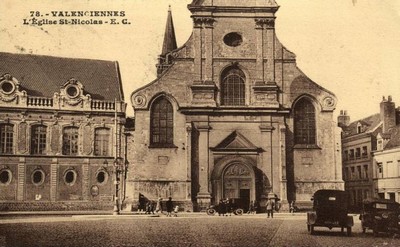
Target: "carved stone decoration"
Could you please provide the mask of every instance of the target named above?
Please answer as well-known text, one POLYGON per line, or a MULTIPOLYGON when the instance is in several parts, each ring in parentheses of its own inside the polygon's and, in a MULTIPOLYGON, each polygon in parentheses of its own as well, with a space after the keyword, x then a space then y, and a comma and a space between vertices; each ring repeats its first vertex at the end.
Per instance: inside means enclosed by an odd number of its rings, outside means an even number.
POLYGON ((336 100, 332 97, 328 96, 323 99, 323 111, 333 111, 335 109, 336 105, 336 100))
POLYGON ((19 135, 18 142, 18 151, 21 153, 26 153, 27 151, 27 123, 25 122, 21 122, 18 127, 18 137, 19 135))
POLYGON ((7 74, 0 76, 0 103, 1 105, 1 101, 6 103, 15 102, 18 104, 18 96, 26 96, 26 92, 24 91, 20 92, 19 89, 19 82, 14 77, 7 73, 7 74))
POLYGON ((202 84, 195 84, 191 86, 192 96, 192 103, 200 105, 199 104, 207 106, 214 106, 216 105, 215 98, 216 91, 217 89, 214 82, 206 82, 202 84))
POLYGON ((62 105, 64 108, 66 103, 68 105, 65 107, 71 106, 75 107, 79 105, 83 108, 84 107, 90 109, 91 104, 90 103, 91 99, 91 95, 84 95, 84 88, 83 84, 76 79, 75 78, 71 78, 66 82, 62 85, 60 93, 62 103, 61 107, 62 105))
POLYGON ((58 125, 53 125, 51 128, 51 149, 54 154, 59 154, 60 152, 60 126, 58 125))
POLYGON ((215 21, 215 19, 210 17, 194 17, 193 20, 194 28, 203 28, 201 27, 209 28, 213 28, 213 25, 215 21))
POLYGON ((247 177, 250 176, 250 172, 248 168, 245 166, 241 164, 234 164, 230 166, 229 166, 226 170, 224 174, 225 177, 235 176, 233 177, 239 176, 243 176, 247 177))
POLYGON ((135 106, 140 107, 144 107, 146 104, 147 100, 145 96, 140 94, 138 96, 137 94, 134 98, 134 102, 135 106))
POLYGON ((256 18, 255 21, 255 28, 258 29, 273 29, 275 26, 275 19, 273 18, 256 18))
POLYGON ((84 155, 88 155, 92 153, 92 138, 93 140, 92 134, 92 130, 91 125, 85 125, 83 129, 84 129, 83 134, 83 153, 84 155))

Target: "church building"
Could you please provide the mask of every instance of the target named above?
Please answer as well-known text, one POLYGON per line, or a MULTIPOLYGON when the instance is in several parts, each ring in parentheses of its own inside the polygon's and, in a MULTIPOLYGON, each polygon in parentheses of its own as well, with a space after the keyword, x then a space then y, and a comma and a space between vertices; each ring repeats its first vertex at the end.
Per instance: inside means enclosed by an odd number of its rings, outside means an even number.
POLYGON ((170 197, 185 210, 201 210, 226 198, 236 199, 247 205, 252 201, 257 201, 263 207, 268 197, 278 197, 284 206, 294 199, 298 205, 311 203, 310 198, 317 189, 343 189, 341 161, 340 138, 333 115, 337 100, 334 94, 311 80, 296 66, 296 56, 280 43, 275 32, 275 14, 279 8, 275 0, 194 0, 188 6, 193 22, 193 33, 182 47, 177 47, 171 11, 169 9, 163 46, 157 67, 157 79, 131 93, 131 100, 135 113, 135 122, 127 143, 129 167, 127 172, 126 199, 135 207, 140 194, 151 200, 170 197))

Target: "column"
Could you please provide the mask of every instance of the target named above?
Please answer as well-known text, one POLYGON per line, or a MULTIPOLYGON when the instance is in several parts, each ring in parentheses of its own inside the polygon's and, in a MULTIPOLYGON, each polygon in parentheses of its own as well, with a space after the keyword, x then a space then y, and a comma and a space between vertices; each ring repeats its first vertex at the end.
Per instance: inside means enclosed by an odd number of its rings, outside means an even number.
POLYGON ((266 35, 266 57, 267 61, 266 68, 267 73, 266 77, 267 83, 272 83, 272 81, 275 85, 275 32, 274 25, 275 19, 273 18, 268 18, 270 19, 266 19, 266 31, 265 29, 266 35))
POLYGON ((192 160, 191 155, 192 149, 191 151, 192 135, 192 124, 190 123, 186 123, 186 158, 187 172, 186 185, 187 183, 186 200, 190 200, 191 196, 188 194, 191 193, 191 183, 192 179, 191 176, 191 172, 192 160))
POLYGON ((264 24, 267 20, 264 18, 257 18, 256 20, 255 18, 256 39, 256 70, 260 72, 258 74, 257 72, 257 77, 255 83, 256 85, 260 85, 265 84, 264 73, 264 32, 264 24))

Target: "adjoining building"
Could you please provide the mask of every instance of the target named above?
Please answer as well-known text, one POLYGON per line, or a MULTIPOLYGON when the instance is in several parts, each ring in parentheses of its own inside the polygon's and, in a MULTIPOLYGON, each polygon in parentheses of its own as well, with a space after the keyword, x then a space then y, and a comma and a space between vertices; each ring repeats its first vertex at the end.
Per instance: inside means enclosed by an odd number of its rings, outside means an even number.
MULTIPOLYGON (((345 182, 345 190, 349 192, 351 199, 351 207, 356 210, 360 209, 363 199, 371 197, 376 197, 382 191, 386 190, 383 188, 379 189, 385 182, 378 177, 384 175, 379 173, 385 166, 385 179, 395 175, 399 173, 388 172, 388 168, 392 170, 392 166, 388 166, 386 159, 390 157, 392 159, 393 150, 396 146, 399 136, 396 136, 399 122, 399 110, 396 111, 395 105, 390 95, 386 101, 385 97, 380 104, 380 113, 375 114, 365 118, 350 123, 350 117, 346 111, 342 111, 338 117, 338 124, 343 130, 342 134, 343 168, 343 178, 345 182), (384 161, 377 161, 382 159, 386 160, 384 161)), ((386 193, 386 197, 393 196, 386 193)))
POLYGON ((223 198, 236 198, 248 205, 250 201, 258 201, 262 207, 268 196, 275 194, 286 206, 288 201, 295 200, 298 205, 309 205, 312 194, 319 189, 343 189, 340 142, 340 134, 333 119, 333 114, 336 104, 336 98, 334 94, 315 83, 296 67, 296 56, 281 44, 275 34, 275 14, 279 7, 274 1, 194 0, 188 7, 192 14, 194 32, 183 46, 177 48, 171 11, 168 12, 164 43, 157 68, 159 78, 132 93, 131 100, 135 113, 135 123, 128 139, 128 158, 130 165, 127 175, 127 202, 136 205, 140 194, 151 200, 171 197, 186 210, 201 210, 223 198))
POLYGON ((45 56, 0 53, 0 210, 67 210, 112 209, 115 190, 114 183, 115 179, 114 166, 116 162, 120 162, 124 154, 123 144, 125 139, 122 134, 126 107, 124 100, 118 64, 116 62, 84 59, 75 59, 45 56))

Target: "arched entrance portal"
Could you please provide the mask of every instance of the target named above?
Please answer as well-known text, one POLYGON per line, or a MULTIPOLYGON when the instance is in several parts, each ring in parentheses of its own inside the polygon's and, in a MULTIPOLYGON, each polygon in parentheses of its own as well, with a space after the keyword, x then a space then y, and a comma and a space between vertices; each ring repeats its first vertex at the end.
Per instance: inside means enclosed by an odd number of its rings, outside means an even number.
POLYGON ((250 200, 253 200, 254 194, 254 187, 253 172, 244 164, 239 162, 235 162, 230 164, 226 166, 226 168, 223 172, 222 176, 223 186, 223 198, 231 198, 240 199, 240 204, 241 202, 247 211, 250 200))

